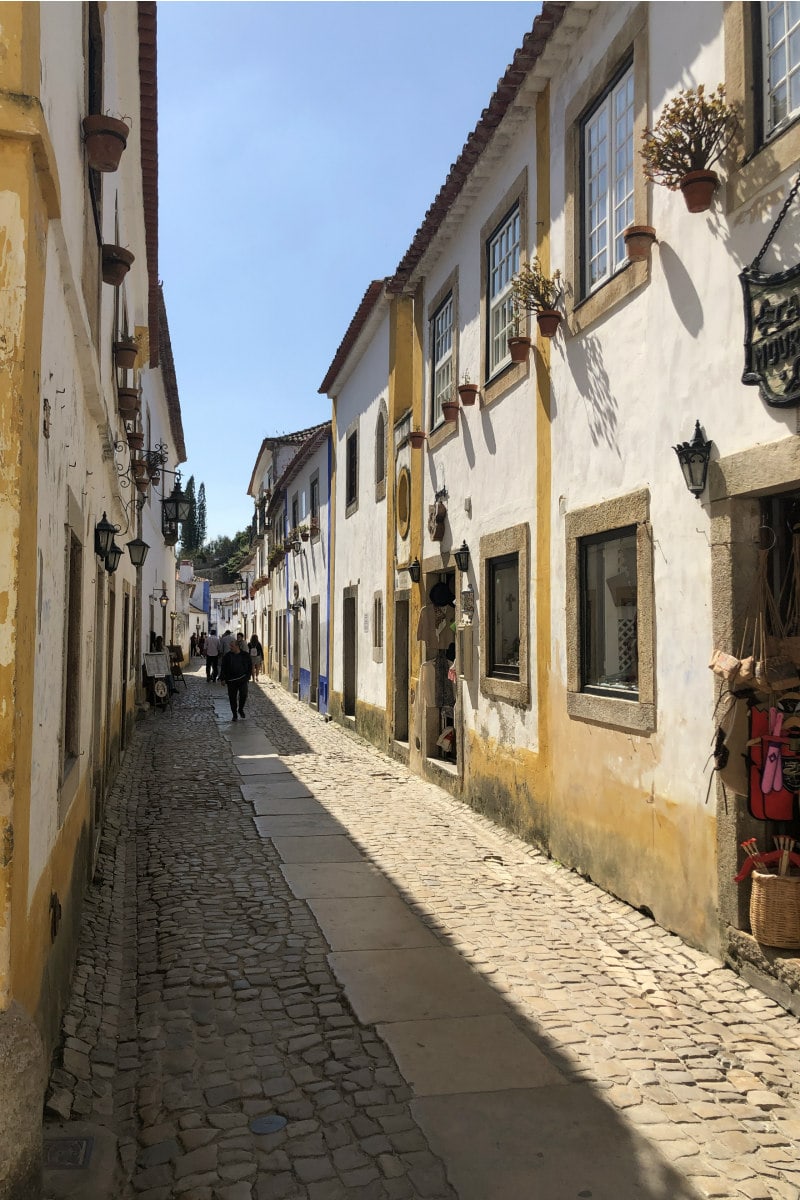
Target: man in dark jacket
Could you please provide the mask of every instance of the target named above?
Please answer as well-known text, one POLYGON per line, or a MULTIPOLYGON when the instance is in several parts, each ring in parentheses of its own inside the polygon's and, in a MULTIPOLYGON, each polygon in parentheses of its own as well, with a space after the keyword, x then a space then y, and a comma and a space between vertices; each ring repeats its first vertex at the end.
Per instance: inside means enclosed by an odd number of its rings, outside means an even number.
POLYGON ((245 707, 248 689, 248 682, 251 676, 251 660, 249 654, 242 653, 237 640, 233 639, 228 650, 222 658, 220 678, 227 686, 233 721, 237 720, 238 716, 245 717, 245 707))

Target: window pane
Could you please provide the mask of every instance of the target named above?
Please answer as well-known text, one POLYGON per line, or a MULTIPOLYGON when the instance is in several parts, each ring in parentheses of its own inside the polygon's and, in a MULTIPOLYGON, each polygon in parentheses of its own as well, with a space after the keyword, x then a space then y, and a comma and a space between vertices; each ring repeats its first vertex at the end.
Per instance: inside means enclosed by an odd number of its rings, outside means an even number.
POLYGON ((770 132, 787 119, 796 116, 800 110, 800 86, 795 82, 794 74, 800 65, 800 3, 772 3, 762 6, 765 13, 764 28, 764 74, 766 82, 766 104, 768 127, 770 132))
POLYGON ((625 228, 634 221, 633 189, 635 157, 633 131, 633 72, 631 68, 600 102, 585 123, 583 133, 585 215, 583 256, 586 284, 589 290, 607 278, 627 260, 622 234, 625 228))
POLYGON ((637 591, 636 532, 631 529, 583 541, 581 548, 581 589, 583 688, 609 690, 635 699, 638 694, 637 591))
POLYGON ((491 373, 508 357, 507 338, 513 318, 513 309, 511 297, 512 278, 520 268, 520 211, 516 207, 489 242, 488 251, 489 267, 489 368, 491 373))
POLYGON ((518 554, 489 561, 490 628, 489 633, 489 674, 502 678, 519 679, 519 575, 518 554))
POLYGON ((454 312, 452 295, 450 295, 434 315, 432 322, 432 357, 433 363, 431 427, 435 426, 441 419, 442 414, 441 407, 442 401, 451 397, 453 379, 453 362, 454 312))

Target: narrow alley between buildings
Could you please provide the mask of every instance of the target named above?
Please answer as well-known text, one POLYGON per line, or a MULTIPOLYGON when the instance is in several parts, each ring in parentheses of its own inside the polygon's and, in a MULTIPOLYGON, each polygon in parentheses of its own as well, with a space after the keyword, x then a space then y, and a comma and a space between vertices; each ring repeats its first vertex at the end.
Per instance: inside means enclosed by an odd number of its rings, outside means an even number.
POLYGON ((800 1194, 800 1033, 796 1019, 720 965, 311 710, 271 682, 252 687, 245 720, 232 725, 225 689, 189 672, 171 710, 151 712, 138 726, 113 791, 45 1114, 45 1196, 49 1199, 307 1200, 427 1197, 437 1200, 687 1199, 693 1197, 797 1198, 800 1194))

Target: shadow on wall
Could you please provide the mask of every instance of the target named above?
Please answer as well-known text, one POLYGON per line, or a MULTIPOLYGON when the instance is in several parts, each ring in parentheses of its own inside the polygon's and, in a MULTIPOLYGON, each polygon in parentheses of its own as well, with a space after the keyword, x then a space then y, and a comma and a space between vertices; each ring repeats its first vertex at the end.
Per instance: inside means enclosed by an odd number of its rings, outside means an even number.
POLYGON ((697 338, 703 327, 704 317, 700 297, 684 264, 669 244, 659 241, 658 250, 661 267, 674 310, 690 336, 697 338))
POLYGON ((619 453, 617 439, 618 417, 618 402, 611 392, 608 376, 603 360, 601 343, 595 335, 586 334, 571 338, 567 341, 566 356, 571 375, 585 403, 589 430, 593 445, 605 444, 619 453))

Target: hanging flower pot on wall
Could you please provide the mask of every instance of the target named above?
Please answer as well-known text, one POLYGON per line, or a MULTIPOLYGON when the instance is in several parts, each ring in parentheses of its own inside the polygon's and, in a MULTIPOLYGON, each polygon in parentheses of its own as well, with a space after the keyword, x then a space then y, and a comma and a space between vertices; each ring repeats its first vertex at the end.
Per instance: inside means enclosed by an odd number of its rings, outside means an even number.
POLYGON ((550 338, 554 337, 558 330, 561 320, 561 315, 557 310, 551 309, 544 309, 537 311, 536 316, 537 324, 541 335, 546 338, 550 338))
POLYGON ((141 402, 138 390, 134 388, 119 388, 117 393, 118 397, 118 406, 120 414, 127 420, 134 420, 140 410, 141 402))
POLYGON ((697 213, 707 211, 710 207, 719 182, 718 174, 711 170, 697 170, 687 173, 680 181, 680 187, 689 213, 697 213))
POLYGON ((467 406, 475 405, 479 390, 478 384, 467 381, 458 386, 459 395, 462 405, 467 406))
POLYGON ((423 449, 426 439, 426 435, 424 431, 415 429, 408 432, 408 439, 412 449, 423 449))
POLYGON ((129 134, 129 128, 126 122, 106 115, 94 114, 84 118, 82 122, 89 166, 96 171, 105 172, 117 171, 129 134))
POLYGON ((529 356, 532 343, 530 337, 519 335, 508 337, 508 348, 512 363, 522 363, 526 362, 529 356))
POLYGON ((623 234, 628 260, 632 262, 639 261, 645 261, 649 259, 652 246, 656 239, 655 228, 645 225, 631 225, 625 229, 623 234))
POLYGON ((113 244, 103 244, 102 249, 102 276, 104 282, 113 286, 120 286, 135 259, 133 253, 123 247, 113 244))
POLYGON ((138 352, 138 344, 135 338, 129 336, 121 339, 113 343, 114 358, 115 366, 121 369, 130 370, 134 369, 138 352))
POLYGON ((454 400, 446 400, 442 402, 442 412, 445 422, 452 423, 457 421, 460 404, 454 400))
POLYGON ((126 434, 129 447, 131 451, 142 451, 144 442, 144 432, 141 430, 131 429, 127 429, 126 434))

